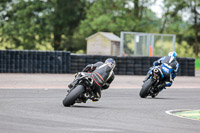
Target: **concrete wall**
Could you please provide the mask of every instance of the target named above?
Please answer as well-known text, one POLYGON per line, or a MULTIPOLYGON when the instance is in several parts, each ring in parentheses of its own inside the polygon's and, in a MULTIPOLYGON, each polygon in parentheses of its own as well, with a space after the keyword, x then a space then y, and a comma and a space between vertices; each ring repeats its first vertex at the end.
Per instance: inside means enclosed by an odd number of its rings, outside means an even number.
POLYGON ((111 42, 111 47, 112 45, 111 50, 111 55, 114 56, 119 56, 120 54, 120 42, 112 41, 111 42))

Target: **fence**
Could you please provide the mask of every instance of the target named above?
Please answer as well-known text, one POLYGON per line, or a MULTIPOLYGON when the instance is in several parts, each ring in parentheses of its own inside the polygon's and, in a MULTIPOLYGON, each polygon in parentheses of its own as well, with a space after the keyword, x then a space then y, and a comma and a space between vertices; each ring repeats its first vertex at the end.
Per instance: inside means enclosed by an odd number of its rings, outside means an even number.
POLYGON ((120 46, 120 54, 121 56, 124 54, 138 56, 160 56, 167 55, 171 50, 175 51, 175 49, 176 35, 168 34, 157 34, 151 33, 133 32, 121 32, 120 37, 121 37, 120 46))
MULTIPOLYGON (((148 71, 149 67, 151 67, 154 61, 160 58, 161 57, 147 57, 143 56, 139 57, 124 57, 110 56, 88 55, 84 55, 70 54, 70 52, 60 51, 26 51, 6 50, 1 50, 0 53, 0 73, 75 73, 81 71, 86 65, 95 63, 99 61, 104 61, 108 58, 112 58, 116 60, 116 66, 115 71, 114 69, 115 74, 122 75, 146 75, 147 71, 148 71)), ((178 75, 183 76, 195 76, 195 59, 193 58, 179 58, 177 59, 180 65, 178 75)))

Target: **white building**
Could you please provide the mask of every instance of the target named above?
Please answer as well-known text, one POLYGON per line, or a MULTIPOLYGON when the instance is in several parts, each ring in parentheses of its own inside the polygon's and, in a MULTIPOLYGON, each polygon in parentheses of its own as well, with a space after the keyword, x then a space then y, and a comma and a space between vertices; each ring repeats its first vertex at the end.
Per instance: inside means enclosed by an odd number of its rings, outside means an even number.
POLYGON ((119 56, 120 54, 120 38, 114 34, 110 32, 100 32, 96 33, 92 35, 87 38, 86 37, 87 43, 87 54, 90 55, 106 55, 119 56))

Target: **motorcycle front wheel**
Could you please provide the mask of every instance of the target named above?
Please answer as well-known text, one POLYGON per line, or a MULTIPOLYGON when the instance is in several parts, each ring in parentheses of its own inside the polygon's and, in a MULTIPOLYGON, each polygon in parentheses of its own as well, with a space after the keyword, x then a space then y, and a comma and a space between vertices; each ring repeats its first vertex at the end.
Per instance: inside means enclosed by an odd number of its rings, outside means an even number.
POLYGON ((146 98, 149 94, 150 87, 151 87, 154 82, 154 80, 153 79, 149 79, 142 85, 142 89, 141 89, 139 94, 141 98, 146 98))
POLYGON ((77 99, 85 90, 84 86, 83 85, 79 85, 77 86, 72 90, 70 91, 68 95, 67 95, 63 101, 63 105, 66 107, 68 107, 74 104, 77 99))

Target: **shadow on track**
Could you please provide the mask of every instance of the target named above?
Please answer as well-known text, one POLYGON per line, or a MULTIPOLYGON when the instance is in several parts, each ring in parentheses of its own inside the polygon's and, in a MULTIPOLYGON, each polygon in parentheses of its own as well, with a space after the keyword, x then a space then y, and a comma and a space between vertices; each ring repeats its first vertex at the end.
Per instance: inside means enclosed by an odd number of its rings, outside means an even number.
POLYGON ((145 99, 156 99, 154 100, 158 99, 157 100, 161 99, 166 100, 174 100, 178 98, 164 98, 160 97, 150 98, 151 97, 145 99))
POLYGON ((72 105, 74 106, 70 106, 70 108, 103 108, 105 107, 92 106, 88 106, 76 105, 72 105))

